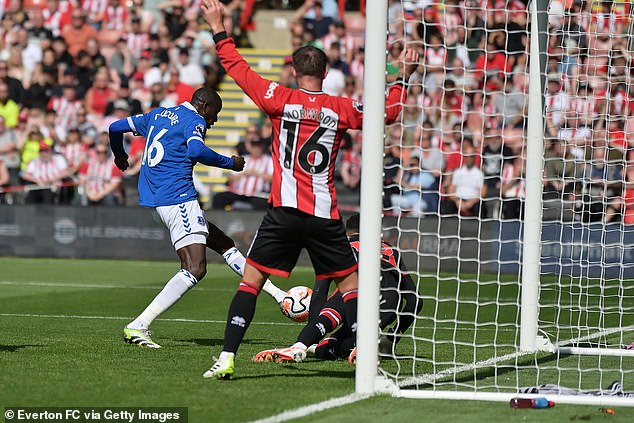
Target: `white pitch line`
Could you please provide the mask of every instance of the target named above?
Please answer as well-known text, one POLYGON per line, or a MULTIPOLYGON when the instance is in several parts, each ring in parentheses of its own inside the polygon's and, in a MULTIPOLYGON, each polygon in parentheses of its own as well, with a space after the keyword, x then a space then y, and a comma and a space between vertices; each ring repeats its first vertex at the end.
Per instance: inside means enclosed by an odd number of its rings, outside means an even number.
MULTIPOLYGON (((86 319, 109 320, 120 320, 129 321, 135 319, 131 317, 101 316, 79 315, 55 315, 39 314, 17 313, 0 313, 0 317, 19 317, 42 318, 67 319, 86 319)), ((159 318, 158 321, 160 321, 194 323, 226 324, 226 320, 186 319, 188 318, 159 318)), ((271 322, 253 321, 250 325, 273 325, 296 326, 302 325, 298 323, 280 322, 271 322)))
MULTIPOLYGON (((165 286, 145 286, 123 285, 107 285, 91 284, 71 282, 51 282, 29 281, 0 281, 0 285, 13 286, 24 286, 47 287, 62 287, 75 288, 98 289, 129 289, 152 290, 160 290, 165 286)), ((194 289, 197 291, 222 292, 233 292, 237 289, 221 288, 209 288, 196 286, 194 289)))
POLYGON ((353 393, 345 396, 332 398, 328 400, 290 410, 263 419, 255 420, 249 423, 278 423, 300 418, 315 413, 330 409, 339 407, 350 404, 369 398, 369 395, 365 395, 353 393))

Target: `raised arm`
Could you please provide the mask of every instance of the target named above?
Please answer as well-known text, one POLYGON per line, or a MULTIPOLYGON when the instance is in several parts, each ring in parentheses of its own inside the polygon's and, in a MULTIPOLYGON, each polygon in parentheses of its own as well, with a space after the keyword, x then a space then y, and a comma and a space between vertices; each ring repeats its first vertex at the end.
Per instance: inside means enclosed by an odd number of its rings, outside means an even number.
POLYGON ((201 5, 203 12, 203 16, 210 26, 216 45, 216 49, 221 60, 222 66, 241 88, 254 102, 260 109, 271 115, 275 110, 275 105, 279 102, 273 101, 273 95, 276 90, 285 89, 276 82, 265 79, 255 72, 251 68, 237 50, 234 41, 226 33, 222 18, 223 8, 221 3, 217 0, 203 0, 201 5))

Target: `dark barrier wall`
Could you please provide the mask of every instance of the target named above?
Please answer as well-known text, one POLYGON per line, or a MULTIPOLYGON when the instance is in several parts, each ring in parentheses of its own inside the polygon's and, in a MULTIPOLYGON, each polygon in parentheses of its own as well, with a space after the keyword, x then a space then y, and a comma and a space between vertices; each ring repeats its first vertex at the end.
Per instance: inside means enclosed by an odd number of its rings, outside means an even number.
MULTIPOLYGON (((153 219, 152 209, 142 208, 100 208, 29 206, 0 206, 0 256, 149 259, 176 259, 167 230, 153 219)), ((517 222, 486 221, 481 223, 476 220, 451 218, 434 218, 416 219, 385 217, 384 238, 401 248, 403 258, 409 270, 421 273, 452 272, 519 273, 521 250, 521 225, 517 222)), ((619 225, 597 225, 544 223, 542 247, 542 272, 578 276, 596 276, 634 278, 634 227, 619 225)), ((262 219, 262 213, 228 212, 206 212, 207 218, 231 236, 245 254, 262 219)), ((208 255, 209 261, 222 261, 218 255, 210 251, 208 255)), ((310 264, 304 253, 300 259, 300 264, 310 264)))

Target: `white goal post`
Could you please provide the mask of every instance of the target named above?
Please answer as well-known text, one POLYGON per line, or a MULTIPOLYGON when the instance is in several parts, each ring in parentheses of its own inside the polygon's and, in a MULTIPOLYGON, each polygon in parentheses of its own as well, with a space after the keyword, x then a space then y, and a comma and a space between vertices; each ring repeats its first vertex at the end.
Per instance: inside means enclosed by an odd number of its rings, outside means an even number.
MULTIPOLYGON (((612 10, 627 10, 622 22, 603 12, 604 1, 535 0, 527 0, 526 63, 518 59, 513 68, 492 76, 484 68, 481 85, 469 93, 463 85, 459 111, 449 104, 446 80, 454 64, 445 63, 442 80, 424 70, 409 81, 420 86, 416 104, 403 105, 420 109, 420 120, 402 118, 395 127, 384 125, 389 43, 413 44, 425 52, 457 47, 429 43, 429 15, 434 14, 443 44, 447 37, 446 3, 463 5, 463 1, 430 0, 425 3, 422 19, 411 2, 401 1, 400 10, 386 0, 376 0, 367 8, 365 42, 364 110, 362 158, 356 389, 358 394, 390 393, 396 397, 507 401, 514 397, 545 397, 559 403, 622 406, 634 406, 634 253, 634 224, 628 222, 630 166, 634 160, 627 155, 634 145, 634 107, 634 10, 621 0, 610 2, 612 10), (393 243, 414 279, 424 308, 390 351, 379 354, 379 341, 389 334, 379 328, 381 238, 393 243), (482 176, 498 179, 497 193, 480 198, 480 207, 463 213, 458 200, 455 212, 443 208, 442 203, 456 197, 457 173, 465 164, 472 148, 483 161, 488 137, 501 137, 503 145, 513 139, 512 158, 502 157, 496 174, 482 176), (385 206, 384 195, 400 195, 409 190, 402 182, 411 169, 411 157, 421 163, 428 149, 423 128, 429 121, 444 162, 458 160, 453 170, 442 169, 433 186, 439 202, 433 210, 424 201, 408 207, 385 206), (504 110, 523 83, 513 80, 517 74, 526 74, 524 118, 509 126, 504 110), (401 154, 398 176, 389 190, 383 173, 385 153, 393 147, 401 154), (515 198, 520 208, 516 217, 506 216, 504 206, 515 198), (601 205, 591 209, 598 179, 603 186, 601 205), (478 112, 482 131, 474 135, 468 119, 478 112), (573 173, 560 181, 547 172, 560 168, 573 173), (426 83, 436 83, 436 105, 432 101, 426 83), (396 15, 400 22, 396 34, 388 17, 396 15), (422 27, 423 37, 414 39, 407 33, 422 27), (488 88, 488 78, 500 78, 498 88, 488 88), (458 151, 443 150, 450 137, 458 151), (612 182, 606 175, 613 163, 615 171, 612 182), (618 28, 621 32, 607 35, 604 28, 618 28), (489 89, 498 90, 492 100, 486 96, 489 89), (503 191, 516 188, 517 199, 503 191), (578 32, 570 36, 571 28, 580 21, 578 32), (623 79, 616 66, 625 66, 623 79), (563 23, 552 23, 561 14, 563 23), (605 64, 606 72, 594 69, 605 64), (450 127, 461 129, 450 134, 450 127)), ((492 24, 480 23, 483 43, 469 47, 469 25, 463 15, 463 55, 479 56, 475 49, 489 48, 492 24)), ((510 46, 508 22, 502 22, 506 38, 506 47, 510 46)), ((478 0, 479 4, 502 4, 493 0, 478 0)), ((475 73, 473 63, 461 71, 475 73)), ((421 184, 419 200, 428 191, 421 184)))

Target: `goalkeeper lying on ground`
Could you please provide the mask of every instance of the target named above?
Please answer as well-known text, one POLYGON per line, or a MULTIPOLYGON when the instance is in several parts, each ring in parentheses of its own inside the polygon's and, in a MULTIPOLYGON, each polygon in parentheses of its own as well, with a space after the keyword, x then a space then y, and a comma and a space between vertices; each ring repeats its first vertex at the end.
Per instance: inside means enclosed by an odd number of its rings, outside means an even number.
MULTIPOLYGON (((337 290, 325 301, 331 280, 317 280, 311 301, 309 322, 300 333, 295 344, 288 348, 266 350, 254 355, 254 362, 269 362, 304 361, 307 352, 314 352, 317 358, 325 360, 334 360, 338 358, 347 358, 352 365, 356 360, 355 338, 345 326, 340 324, 345 321, 343 307, 343 299, 337 290), (341 325, 338 331, 331 332, 341 325)), ((407 272, 397 252, 387 242, 382 242, 380 318, 380 327, 382 331, 393 325, 380 340, 379 349, 380 354, 392 354, 402 334, 407 331, 422 308, 422 299, 418 298, 416 285, 407 272)), ((359 247, 359 215, 355 214, 346 223, 347 230, 351 245, 357 256, 359 247)))

